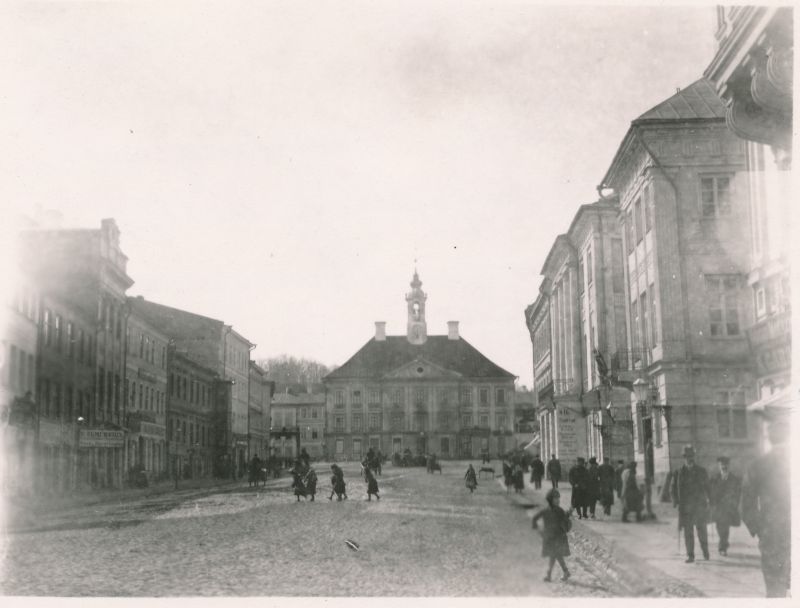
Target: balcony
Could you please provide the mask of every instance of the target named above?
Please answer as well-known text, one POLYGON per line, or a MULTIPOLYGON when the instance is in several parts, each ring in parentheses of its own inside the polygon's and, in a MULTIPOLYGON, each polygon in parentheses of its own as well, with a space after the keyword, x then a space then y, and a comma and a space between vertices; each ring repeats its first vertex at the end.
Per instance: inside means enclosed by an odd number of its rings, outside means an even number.
POLYGON ((747 334, 751 350, 756 361, 759 374, 764 375, 782 372, 788 372, 791 364, 791 314, 788 310, 765 318, 748 329, 747 334))

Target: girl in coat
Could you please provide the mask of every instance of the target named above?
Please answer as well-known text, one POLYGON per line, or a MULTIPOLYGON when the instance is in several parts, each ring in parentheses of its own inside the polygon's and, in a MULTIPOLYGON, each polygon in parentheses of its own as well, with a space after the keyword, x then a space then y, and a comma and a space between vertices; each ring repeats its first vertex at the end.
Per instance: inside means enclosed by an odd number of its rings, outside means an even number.
POLYGON ((379 490, 377 481, 374 475, 368 466, 365 470, 365 478, 367 483, 368 501, 371 501, 371 496, 375 495, 376 499, 380 501, 380 497, 378 494, 379 490))
POLYGON ((476 473, 471 463, 469 466, 464 478, 466 487, 470 490, 471 494, 477 486, 477 480, 476 473))
POLYGON ((571 576, 563 558, 570 555, 567 533, 571 528, 571 523, 569 512, 565 512, 560 506, 560 494, 557 489, 553 488, 545 494, 548 506, 537 513, 534 517, 532 523, 533 529, 538 529, 538 520, 543 520, 544 528, 542 535, 542 556, 549 558, 548 570, 544 580, 550 583, 553 567, 557 560, 562 570, 562 580, 566 581, 571 576))

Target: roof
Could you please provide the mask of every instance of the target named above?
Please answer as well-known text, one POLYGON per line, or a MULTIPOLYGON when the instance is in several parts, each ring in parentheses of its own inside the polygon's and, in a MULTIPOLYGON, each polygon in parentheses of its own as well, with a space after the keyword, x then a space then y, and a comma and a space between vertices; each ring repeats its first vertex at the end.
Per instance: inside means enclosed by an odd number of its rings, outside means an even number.
POLYGON ((726 108, 710 81, 705 78, 701 78, 639 116, 634 122, 657 120, 676 120, 725 118, 726 108))
POLYGON ((412 345, 405 336, 387 336, 385 340, 378 341, 372 338, 343 365, 325 376, 324 381, 348 378, 360 378, 379 379, 390 372, 419 359, 424 359, 435 365, 469 378, 514 378, 515 376, 492 362, 464 339, 451 340, 445 335, 429 336, 423 345, 412 345))

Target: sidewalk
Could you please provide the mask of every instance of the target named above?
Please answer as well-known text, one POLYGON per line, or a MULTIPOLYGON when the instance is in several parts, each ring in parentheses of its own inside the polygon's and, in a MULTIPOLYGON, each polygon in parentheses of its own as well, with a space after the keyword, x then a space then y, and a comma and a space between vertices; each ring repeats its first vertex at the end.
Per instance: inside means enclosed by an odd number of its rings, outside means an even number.
MULTIPOLYGON (((710 561, 703 560, 699 545, 695 538, 697 560, 693 563, 685 563, 686 556, 682 531, 678 532, 676 511, 671 504, 653 503, 653 511, 658 519, 638 523, 630 516, 631 523, 622 523, 620 502, 616 499, 610 516, 604 516, 598 504, 595 520, 578 520, 573 512, 573 528, 576 541, 593 545, 593 552, 604 561, 609 569, 608 574, 638 594, 672 585, 680 595, 716 597, 764 597, 764 583, 760 567, 760 554, 756 538, 752 538, 744 525, 731 529, 728 557, 718 556, 716 528, 712 522, 708 527, 710 561)), ((541 490, 533 490, 526 478, 525 500, 541 505, 545 504, 544 495, 551 485, 545 481, 541 490)), ((570 505, 571 490, 567 482, 559 484, 562 505, 570 505)))

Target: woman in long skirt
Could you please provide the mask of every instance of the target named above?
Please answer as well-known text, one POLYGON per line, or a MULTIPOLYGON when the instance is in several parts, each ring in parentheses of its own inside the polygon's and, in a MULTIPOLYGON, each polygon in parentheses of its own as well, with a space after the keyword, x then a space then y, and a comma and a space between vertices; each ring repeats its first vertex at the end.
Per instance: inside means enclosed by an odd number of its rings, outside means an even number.
POLYGON ((371 496, 375 495, 376 499, 380 500, 378 484, 376 479, 370 468, 367 467, 365 470, 365 476, 367 483, 368 501, 371 501, 371 496))
POLYGON ((469 464, 467 471, 464 478, 466 487, 470 490, 470 493, 473 493, 477 486, 477 476, 472 464, 469 464))

